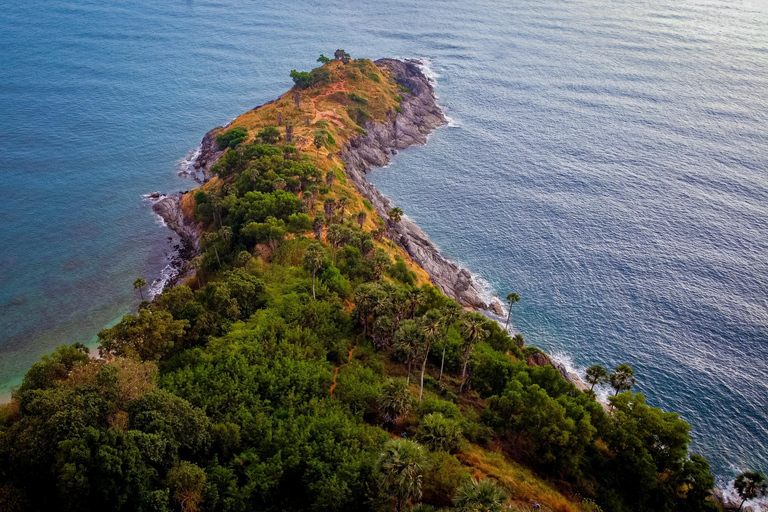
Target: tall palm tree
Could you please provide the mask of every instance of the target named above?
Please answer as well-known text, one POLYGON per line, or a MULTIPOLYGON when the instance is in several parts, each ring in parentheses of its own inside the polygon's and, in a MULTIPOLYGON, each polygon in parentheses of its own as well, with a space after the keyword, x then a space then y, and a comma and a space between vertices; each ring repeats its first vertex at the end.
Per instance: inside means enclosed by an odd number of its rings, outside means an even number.
POLYGON ((620 364, 614 368, 614 373, 610 374, 609 379, 611 386, 616 390, 615 396, 624 391, 629 391, 636 382, 634 377, 635 371, 627 364, 620 364))
POLYGON ((458 489, 454 498, 454 512, 502 512, 504 509, 504 504, 508 498, 507 493, 492 480, 488 479, 469 482, 458 489))
POLYGON ((400 512, 408 501, 412 499, 419 499, 422 494, 422 486, 423 476, 428 463, 426 450, 419 444, 409 440, 397 438, 388 440, 384 445, 384 450, 379 457, 377 467, 379 474, 379 482, 381 487, 395 502, 394 512, 400 512))
MULTIPOLYGON (((401 221, 404 213, 399 207, 395 207, 388 212, 388 216, 391 222, 393 222, 396 226, 401 221)), ((392 247, 393 237, 390 237, 390 251, 392 247)))
POLYGON ((316 131, 313 139, 313 143, 316 148, 316 163, 319 162, 319 149, 325 144, 326 140, 326 134, 321 131, 316 131))
POLYGON ((348 206, 350 202, 350 198, 346 196, 341 196, 338 201, 337 203, 338 207, 340 210, 340 223, 343 224, 344 220, 344 216, 346 207, 348 206))
POLYGON ((463 369, 459 393, 462 393, 466 380, 466 369, 475 345, 484 340, 487 336, 487 332, 484 327, 486 320, 480 313, 468 313, 465 317, 462 323, 462 332, 463 338, 462 349, 463 369))
POLYGON ((143 287, 146 286, 147 282, 142 278, 138 278, 134 281, 133 286, 134 290, 139 289, 141 298, 142 302, 144 300, 143 293, 143 287))
POLYGON ((325 258, 325 254, 321 245, 317 243, 313 243, 306 250, 303 261, 304 267, 312 273, 312 284, 313 300, 316 300, 315 287, 315 278, 317 270, 321 268, 325 258))
POLYGON ((421 348, 419 356, 422 361, 420 380, 419 402, 421 402, 423 393, 424 381, 424 376, 429 352, 433 343, 442 337, 443 332, 442 319, 438 310, 432 309, 427 312, 422 318, 421 327, 424 342, 421 344, 421 348))
POLYGON ((521 299, 519 295, 515 293, 511 293, 507 295, 506 300, 509 305, 509 309, 508 316, 505 326, 505 332, 508 328, 509 322, 511 317, 512 307, 515 303, 520 301, 521 299))
MULTIPOLYGON (((460 317, 464 310, 455 301, 451 301, 448 305, 443 308, 442 311, 446 328, 450 327, 460 317)), ((444 343, 439 377, 437 381, 441 381, 443 373, 447 343, 444 343)))
POLYGON ((423 342, 423 335, 416 322, 412 320, 402 320, 399 324, 393 338, 393 347, 396 357, 406 365, 407 371, 406 384, 409 384, 412 363, 419 355, 421 346, 423 342))
POLYGON ((361 229, 362 229, 364 224, 367 217, 367 215, 365 211, 360 211, 357 215, 357 221, 361 229))
POLYGON ((595 385, 607 383, 609 379, 609 375, 607 370, 600 365, 591 365, 586 371, 586 378, 587 382, 591 384, 590 390, 594 390, 593 389, 595 385))
POLYGON ((394 424, 402 417, 408 414, 412 404, 412 397, 408 389, 407 385, 403 379, 393 379, 389 378, 382 384, 382 391, 379 400, 379 411, 381 415, 386 423, 394 424))
POLYGON ((742 499, 738 512, 742 510, 743 505, 745 501, 757 498, 768 494, 768 484, 765 477, 761 474, 757 472, 748 471, 740 474, 734 481, 734 487, 742 499))

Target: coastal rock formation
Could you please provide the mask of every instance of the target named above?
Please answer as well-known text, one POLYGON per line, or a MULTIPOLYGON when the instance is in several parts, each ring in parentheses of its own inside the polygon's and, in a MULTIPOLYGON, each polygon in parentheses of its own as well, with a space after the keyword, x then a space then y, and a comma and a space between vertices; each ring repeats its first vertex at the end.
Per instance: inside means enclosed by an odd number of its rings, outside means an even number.
MULTIPOLYGON (((381 68, 390 68, 397 84, 410 89, 410 94, 404 92, 401 103, 402 113, 391 112, 386 123, 369 123, 364 126, 366 133, 351 139, 341 152, 341 159, 346 162, 346 172, 365 198, 369 200, 379 215, 385 219, 392 203, 364 178, 366 173, 373 166, 381 167, 389 163, 390 155, 415 144, 425 144, 428 136, 434 129, 446 123, 445 117, 435 102, 433 87, 415 63, 390 59, 381 59, 374 62, 381 68)), ((486 303, 482 298, 482 289, 467 269, 460 268, 442 256, 437 248, 420 228, 409 219, 403 218, 397 225, 388 221, 390 233, 394 233, 393 240, 405 250, 429 275, 442 292, 464 306, 495 313, 501 310, 501 305, 486 303)))
POLYGON ((206 133, 201 143, 200 153, 193 164, 194 168, 202 172, 205 182, 211 178, 210 169, 218 160, 224 151, 219 150, 216 140, 216 136, 222 131, 223 127, 217 127, 206 133))
POLYGON ((182 193, 170 196, 161 199, 152 205, 153 211, 163 219, 168 227, 175 232, 181 237, 183 243, 196 253, 198 248, 198 242, 200 234, 197 224, 194 220, 184 215, 181 206, 181 199, 183 195, 182 193))

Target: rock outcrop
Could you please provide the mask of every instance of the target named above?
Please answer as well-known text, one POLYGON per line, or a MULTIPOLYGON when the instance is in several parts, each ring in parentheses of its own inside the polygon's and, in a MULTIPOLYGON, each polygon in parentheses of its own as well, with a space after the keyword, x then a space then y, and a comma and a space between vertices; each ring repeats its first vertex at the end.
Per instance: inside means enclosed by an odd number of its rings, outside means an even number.
MULTIPOLYGON (((346 172, 364 197, 370 201, 379 215, 385 219, 393 204, 365 179, 365 175, 372 166, 382 167, 388 163, 391 155, 414 144, 426 144, 428 136, 434 129, 446 123, 444 115, 436 104, 432 85, 414 62, 389 59, 381 59, 374 62, 381 68, 390 68, 397 84, 410 89, 410 93, 402 93, 401 113, 390 112, 386 123, 369 123, 364 126, 366 133, 350 140, 341 151, 340 156, 346 163, 346 172)), ((482 288, 467 270, 459 267, 442 256, 437 248, 423 231, 411 220, 404 218, 397 225, 387 221, 395 243, 401 246, 430 276, 433 281, 446 295, 455 299, 461 305, 497 314, 502 308, 498 303, 487 304, 482 297, 482 288)))
POLYGON ((225 128, 217 127, 207 132, 202 141, 200 153, 193 164, 194 168, 203 173, 204 181, 208 181, 211 177, 210 169, 218 160, 224 151, 219 150, 216 140, 216 136, 225 128))
POLYGON ((163 198, 156 202, 152 205, 153 211, 162 218, 168 227, 179 235, 184 245, 191 250, 194 256, 197 252, 200 233, 196 222, 184 214, 181 207, 181 200, 183 193, 174 195, 163 198))

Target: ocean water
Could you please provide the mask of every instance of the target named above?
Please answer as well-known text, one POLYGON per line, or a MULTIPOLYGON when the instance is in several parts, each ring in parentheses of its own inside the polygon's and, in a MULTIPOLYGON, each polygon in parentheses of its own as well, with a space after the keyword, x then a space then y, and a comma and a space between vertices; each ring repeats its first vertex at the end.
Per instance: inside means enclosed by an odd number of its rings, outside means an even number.
POLYGON ((428 145, 401 152, 386 169, 373 171, 370 178, 433 238, 444 252, 487 281, 490 290, 502 296, 514 290, 524 299, 514 307, 513 326, 528 340, 583 370, 587 365, 629 363, 638 371, 638 387, 653 405, 679 412, 692 426, 694 449, 709 458, 722 486, 741 469, 768 469, 768 4, 761 1, 564 0, 389 2, 170 1, 119 0, 108 2, 50 0, 43 3, 4 3, 0 26, 0 172, 4 191, 0 207, 0 393, 6 396, 30 364, 60 343, 92 342, 97 331, 135 308, 139 299, 131 284, 136 277, 159 278, 176 241, 155 217, 143 193, 190 189, 195 182, 178 174, 206 131, 290 88, 289 70, 314 68, 317 55, 343 48, 354 56, 424 58, 451 124, 434 132, 428 145))

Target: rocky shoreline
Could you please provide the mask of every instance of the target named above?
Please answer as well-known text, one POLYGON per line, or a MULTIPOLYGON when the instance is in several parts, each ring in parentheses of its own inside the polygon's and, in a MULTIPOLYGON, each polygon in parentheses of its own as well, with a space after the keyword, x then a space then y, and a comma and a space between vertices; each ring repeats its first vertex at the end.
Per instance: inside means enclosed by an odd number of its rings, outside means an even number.
MULTIPOLYGON (((433 87, 415 62, 390 59, 375 60, 377 67, 390 69, 397 84, 410 90, 411 94, 404 94, 401 103, 402 112, 388 116, 387 123, 376 123, 370 122, 363 126, 365 133, 350 140, 340 152, 340 157, 346 164, 346 174, 355 184, 363 197, 370 201, 378 215, 384 219, 388 219, 387 215, 393 203, 366 180, 365 175, 372 167, 382 167, 388 164, 390 156, 413 145, 426 144, 428 135, 434 130, 447 122, 440 108, 436 105, 433 87)), ((412 221, 406 217, 396 224, 387 220, 389 232, 393 234, 393 240, 407 252, 415 262, 427 272, 435 285, 446 295, 454 299, 463 306, 499 315, 503 315, 503 309, 497 300, 486 302, 483 298, 483 289, 468 270, 459 267, 441 255, 439 250, 422 230, 412 221)))

